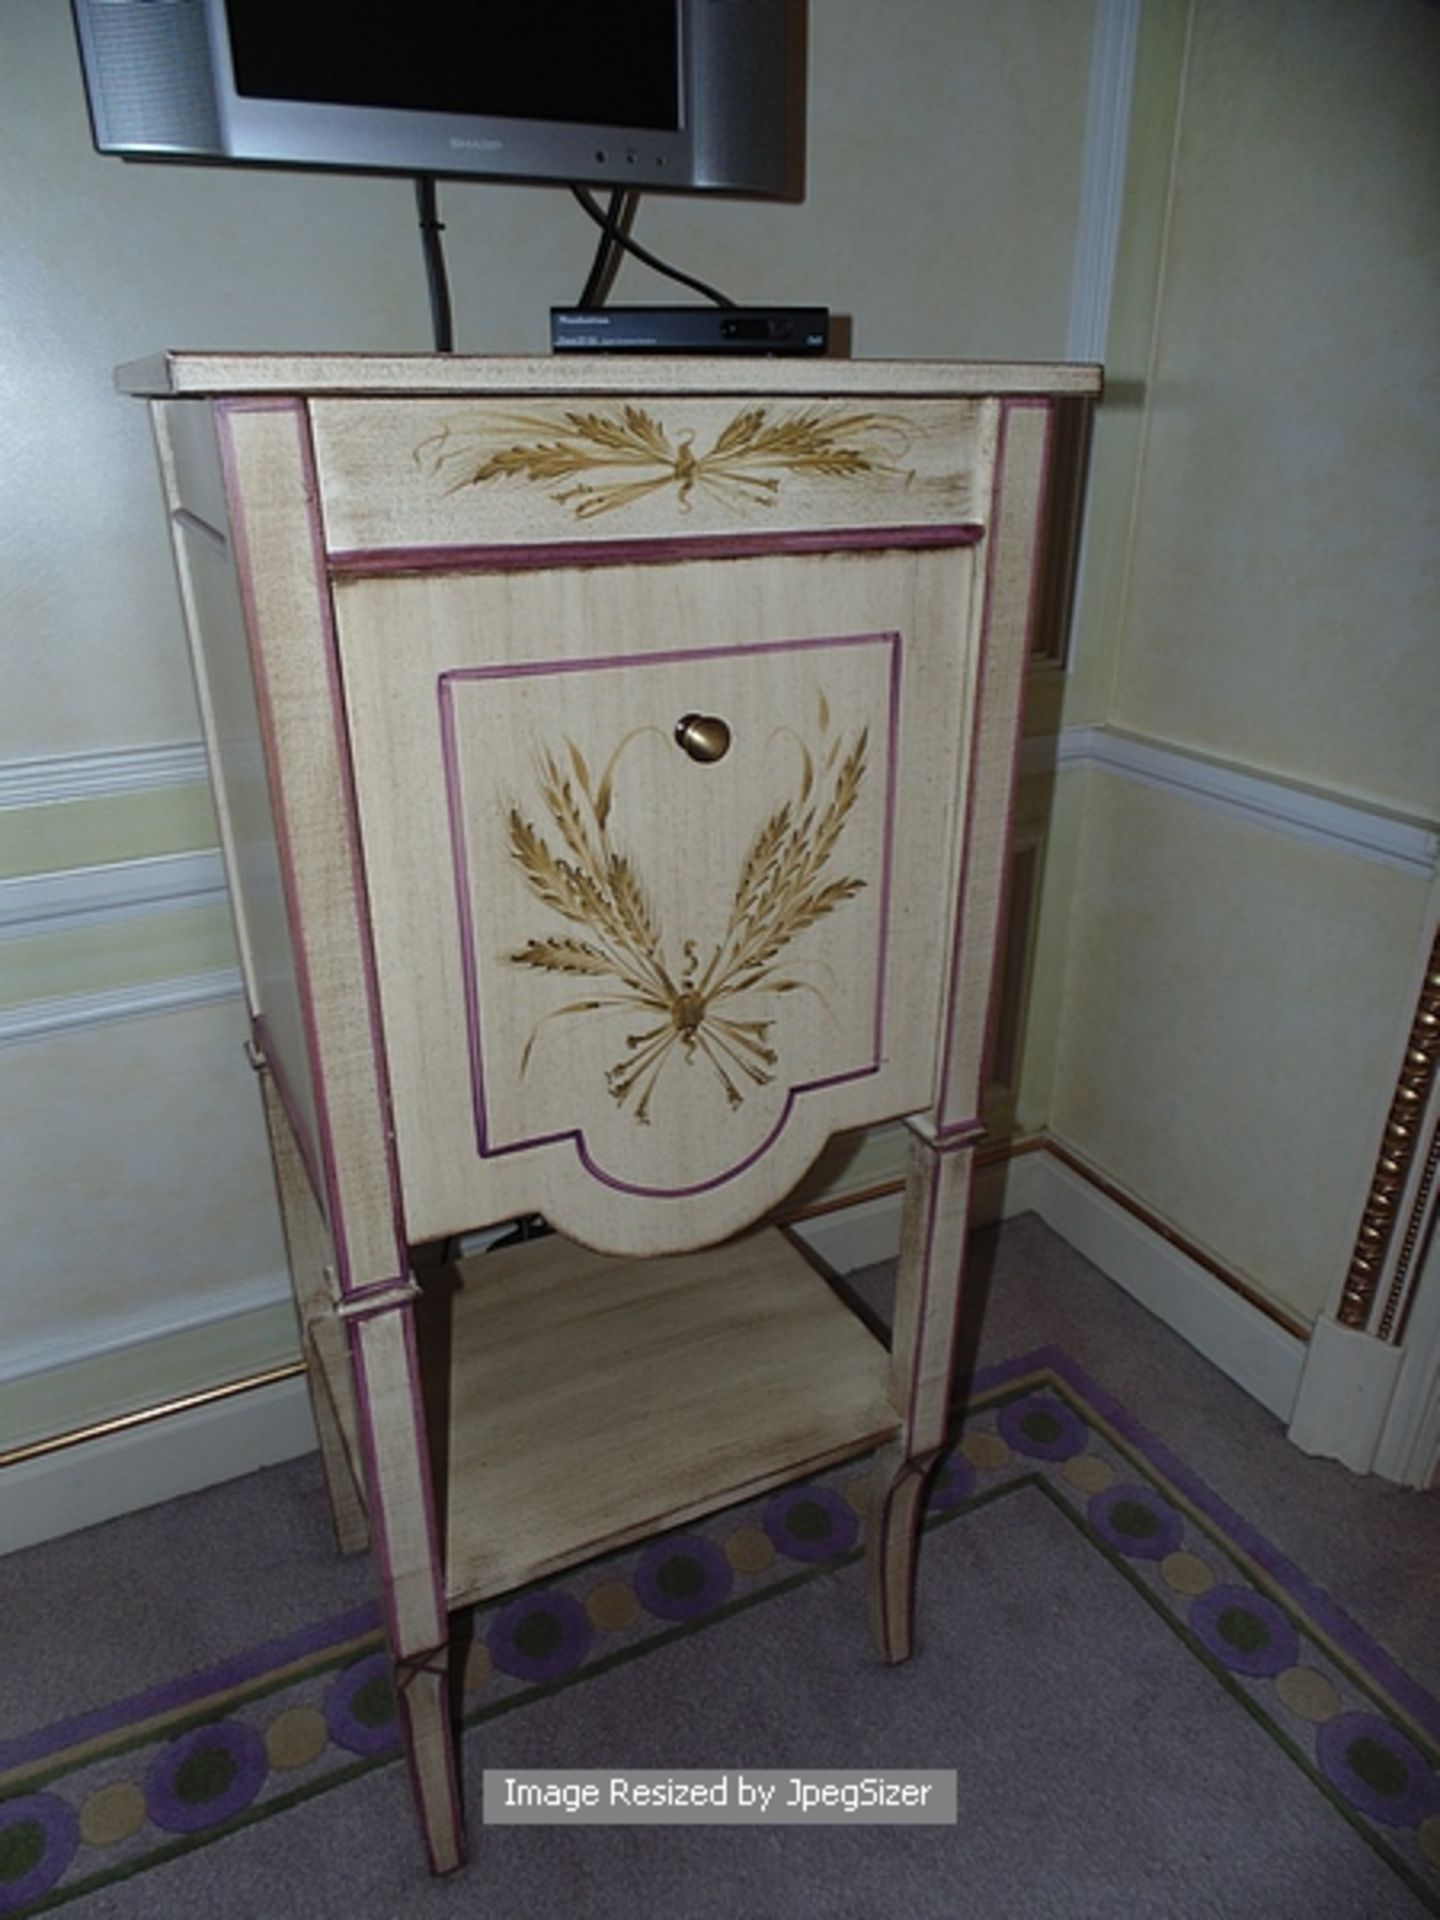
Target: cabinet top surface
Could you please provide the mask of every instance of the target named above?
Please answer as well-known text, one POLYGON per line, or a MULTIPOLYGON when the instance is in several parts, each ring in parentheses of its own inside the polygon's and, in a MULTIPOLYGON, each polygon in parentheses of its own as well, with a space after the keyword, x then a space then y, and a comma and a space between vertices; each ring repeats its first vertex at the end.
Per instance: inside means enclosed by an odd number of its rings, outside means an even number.
POLYGON ((1089 364, 860 360, 820 358, 607 355, 515 356, 511 357, 417 354, 331 354, 170 351, 118 367, 114 378, 120 391, 151 398, 234 394, 373 395, 658 393, 897 394, 967 397, 995 395, 1082 396, 1099 394, 1102 369, 1089 364))

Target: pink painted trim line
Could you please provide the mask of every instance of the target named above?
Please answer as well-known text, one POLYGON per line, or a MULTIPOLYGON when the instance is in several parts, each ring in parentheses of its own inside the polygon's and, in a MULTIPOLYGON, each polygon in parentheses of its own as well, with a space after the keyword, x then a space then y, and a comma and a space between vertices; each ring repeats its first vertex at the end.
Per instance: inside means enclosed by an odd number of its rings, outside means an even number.
POLYGON ((746 645, 731 644, 658 653, 458 668, 440 675, 437 687, 441 744, 457 912, 477 1154, 483 1161, 570 1141, 584 1169, 600 1183, 625 1194, 650 1199, 689 1198, 731 1182, 764 1156, 787 1126, 799 1095, 875 1076, 883 1069, 897 783, 902 636, 896 631, 833 636, 811 636, 746 645), (496 1145, 492 1140, 486 1092, 478 970, 476 919, 471 893, 453 687, 458 682, 652 666, 692 660, 879 645, 889 649, 889 710, 887 728, 887 768, 871 1059, 841 1072, 790 1087, 777 1122, 757 1147, 726 1169, 702 1182, 680 1187, 654 1187, 626 1181, 605 1170, 591 1154, 582 1126, 496 1145))
MULTIPOLYGON (((980 1062, 980 1086, 987 1086, 997 1040, 998 991, 1009 919, 1013 873, 1014 822, 1026 704, 1023 687, 1014 714, 1009 763, 1009 782, 1005 805, 999 898, 986 1001, 988 1010, 980 1062)), ((1052 514, 1054 510, 1056 413, 1054 404, 1032 398, 1005 403, 1007 420, 1014 413, 1039 410, 1044 415, 1037 495, 1021 627, 1025 672, 1031 660, 1041 581, 1047 554, 1052 514)))
MULTIPOLYGON (((407 1270, 409 1257, 388 1068, 380 1010, 378 976, 371 933, 372 922, 358 826, 358 804, 333 602, 325 572, 325 533, 321 513, 318 473, 307 408, 296 417, 298 453, 304 481, 317 612, 324 645, 324 661, 342 802, 343 832, 355 908, 353 924, 360 958, 360 979, 369 1036, 379 1132, 382 1141, 395 1259, 401 1271, 407 1270)), ((351 1282, 344 1287, 350 1293, 366 1290, 351 1282)))
POLYGON ((920 1138, 928 1145, 941 1152, 949 1152, 970 1146, 985 1136, 987 1129, 983 1121, 976 1116, 935 1129, 933 1134, 921 1134, 920 1138))
MULTIPOLYGON (((971 731, 964 833, 958 881, 944 1032, 946 1036, 935 1112, 943 1116, 950 1101, 955 1062, 952 1037, 959 1002, 973 845, 977 752, 984 733, 1000 546, 998 536, 987 548, 976 661, 977 696, 971 731)), ((1016 411, 1039 411, 1048 414, 1042 458, 1040 515, 1047 509, 1054 426, 1054 408, 1047 399, 1027 398, 1001 403, 991 494, 992 521, 999 536, 1001 516, 1007 504, 1005 492, 1009 422, 1016 411)), ((1025 702, 1022 694, 1016 709, 1004 830, 1005 859, 1002 863, 1002 893, 995 948, 992 953, 990 990, 993 994, 1005 902, 1015 789, 1018 778, 1018 746, 1023 724, 1025 702)), ((1037 517, 1022 623, 1027 660, 1043 529, 1037 517)), ((993 1018, 983 1040, 981 1071, 993 1041, 993 1018)))
MULTIPOLYGON (((291 936, 302 1029, 311 1084, 319 1164, 318 1170, 341 1288, 348 1282, 350 1265, 328 1102, 328 1091, 319 1037, 309 953, 298 908, 296 875, 269 681, 260 642, 260 627, 247 519, 237 473, 238 460, 230 416, 250 411, 299 414, 302 403, 292 399, 270 399, 256 406, 230 402, 217 403, 217 442, 226 494, 231 504, 235 563, 262 749, 274 818, 277 857, 287 925, 291 936)), ((297 1110, 287 1107, 293 1122, 297 1110)))
POLYGON ((532 543, 434 545, 340 550, 330 555, 329 566, 335 575, 374 575, 443 572, 496 572, 746 558, 778 554, 800 554, 893 549, 927 550, 974 546, 985 537, 982 523, 966 523, 837 529, 798 529, 765 533, 745 533, 532 543))

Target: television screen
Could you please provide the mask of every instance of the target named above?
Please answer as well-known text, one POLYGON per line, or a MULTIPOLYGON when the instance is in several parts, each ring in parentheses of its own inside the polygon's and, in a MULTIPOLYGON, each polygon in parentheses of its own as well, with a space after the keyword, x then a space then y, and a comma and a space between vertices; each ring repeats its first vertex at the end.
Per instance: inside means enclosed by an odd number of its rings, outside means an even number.
POLYGON ((565 0, 528 0, 526 5, 457 8, 452 0, 405 0, 402 33, 398 33, 395 0, 345 0, 345 4, 296 5, 294 0, 227 0, 226 11, 236 90, 247 97, 671 130, 682 125, 676 0, 626 0, 624 5, 602 7, 565 0))
POLYGON ((797 200, 803 193, 804 0, 624 0, 605 8, 577 0, 215 0, 73 0, 96 146, 122 157, 620 185, 646 190, 715 191, 797 200))

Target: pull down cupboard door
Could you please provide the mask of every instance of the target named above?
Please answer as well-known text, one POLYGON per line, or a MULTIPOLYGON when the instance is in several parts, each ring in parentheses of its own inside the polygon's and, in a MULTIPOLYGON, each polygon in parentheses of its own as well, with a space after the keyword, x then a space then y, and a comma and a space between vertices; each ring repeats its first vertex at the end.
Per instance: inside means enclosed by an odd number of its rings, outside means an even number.
POLYGON ((336 587, 337 622, 408 1232, 416 1240, 536 1210, 575 1239, 609 1252, 659 1252, 713 1242, 760 1216, 794 1186, 831 1133, 925 1108, 933 1097, 955 879, 971 684, 976 570, 970 545, 932 546, 767 554, 480 572, 344 577, 336 587), (676 737, 687 721, 698 758, 676 737))

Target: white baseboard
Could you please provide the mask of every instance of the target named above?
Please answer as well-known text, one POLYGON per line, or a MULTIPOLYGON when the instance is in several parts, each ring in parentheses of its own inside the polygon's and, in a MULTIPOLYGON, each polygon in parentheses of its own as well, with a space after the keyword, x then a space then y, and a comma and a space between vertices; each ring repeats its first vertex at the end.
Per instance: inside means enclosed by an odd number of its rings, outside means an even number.
POLYGON ((1051 1153, 1037 1152, 1008 1163, 1004 1214, 1033 1210, 1078 1252, 1283 1421, 1289 1421, 1304 1364, 1306 1344, 1051 1153))
POLYGON ((835 1274, 845 1274, 895 1257, 898 1251, 902 1210, 901 1196, 896 1192, 837 1208, 793 1224, 790 1230, 835 1274))
POLYGON ((0 1551, 15 1551, 309 1452, 317 1446, 304 1379, 297 1377, 5 1468, 0 1475, 0 1551))
MULTIPOLYGON (((1032 1211, 1095 1266, 1284 1422, 1291 1417, 1305 1360, 1306 1343, 1279 1325, 1153 1229, 1144 1224, 1051 1153, 1036 1150, 977 1170, 971 1215, 979 1226, 1032 1211)), ((802 1237, 838 1273, 894 1256, 899 1244, 901 1202, 898 1193, 805 1221, 802 1237)))

